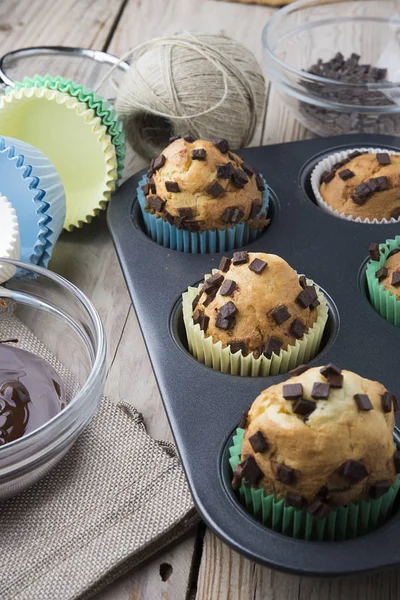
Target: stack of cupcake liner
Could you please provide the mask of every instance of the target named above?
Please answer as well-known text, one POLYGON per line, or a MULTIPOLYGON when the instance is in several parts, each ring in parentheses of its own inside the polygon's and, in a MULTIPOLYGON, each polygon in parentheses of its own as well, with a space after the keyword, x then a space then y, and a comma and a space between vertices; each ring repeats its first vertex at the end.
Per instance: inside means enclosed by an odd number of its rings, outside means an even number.
MULTIPOLYGON (((0 257, 8 259, 19 260, 20 258, 20 244, 18 220, 15 209, 13 207, 6 197, 0 193, 0 257)), ((0 284, 2 284, 15 275, 15 267, 0 261, 0 284)))
MULTIPOLYGON (((348 540, 373 531, 388 520, 392 513, 393 505, 400 487, 400 476, 397 476, 395 483, 380 499, 361 500, 356 503, 350 503, 346 506, 339 506, 331 510, 327 517, 321 519, 317 519, 309 514, 306 509, 298 509, 287 505, 283 499, 277 500, 273 494, 267 494, 263 488, 250 487, 242 484, 238 492, 238 498, 248 512, 267 527, 275 531, 298 539, 320 541, 333 541, 348 540)), ((232 471, 240 463, 242 444, 245 430, 238 428, 233 438, 230 450, 230 464, 232 471)))
POLYGON ((380 245, 380 261, 370 261, 367 266, 366 271, 366 279, 371 302, 377 312, 390 323, 400 327, 400 302, 395 295, 389 289, 385 289, 376 276, 376 272, 383 266, 387 259, 388 255, 391 251, 400 247, 400 235, 380 245))
POLYGON ((358 151, 364 153, 377 154, 377 153, 400 154, 398 153, 387 149, 375 148, 352 148, 331 154, 320 161, 314 168, 311 175, 311 184, 314 196, 319 207, 333 216, 346 220, 359 223, 370 224, 379 224, 398 223, 400 218, 383 219, 381 220, 376 219, 371 220, 367 218, 363 219, 360 217, 354 218, 351 216, 340 213, 325 202, 320 192, 320 182, 322 174, 326 171, 331 171, 333 166, 337 163, 347 158, 349 154, 358 151))
POLYGON ((0 134, 20 139, 36 147, 48 157, 58 172, 64 185, 66 197, 66 214, 64 228, 70 230, 89 222, 106 206, 116 186, 118 175, 117 153, 107 127, 88 104, 67 93, 45 87, 25 87, 21 86, 17 89, 7 89, 6 94, 0 97, 0 134))
POLYGON ((28 144, 11 138, 0 137, 0 171, 1 191, 12 205, 15 210, 18 220, 21 251, 21 259, 25 262, 47 267, 55 243, 62 229, 65 217, 66 207, 64 190, 60 177, 51 162, 40 151, 28 144))
MULTIPOLYGON (((147 233, 151 239, 160 245, 170 249, 188 253, 201 254, 232 251, 245 245, 257 239, 264 232, 265 228, 251 228, 246 221, 233 226, 221 229, 192 232, 187 231, 170 224, 161 217, 146 211, 146 198, 141 187, 148 181, 145 174, 140 181, 137 190, 137 197, 147 233)), ((263 177, 265 188, 262 197, 262 207, 260 213, 266 213, 269 205, 269 196, 268 187, 263 177)))

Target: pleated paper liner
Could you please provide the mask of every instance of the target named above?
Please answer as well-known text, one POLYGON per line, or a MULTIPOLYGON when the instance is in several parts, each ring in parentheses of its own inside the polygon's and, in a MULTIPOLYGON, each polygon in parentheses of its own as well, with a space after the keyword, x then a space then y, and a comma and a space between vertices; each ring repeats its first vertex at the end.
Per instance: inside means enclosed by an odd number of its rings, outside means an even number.
POLYGON ((88 108, 93 109, 102 122, 106 127, 116 151, 118 180, 122 177, 125 159, 125 136, 122 124, 114 108, 109 101, 94 92, 88 88, 74 82, 70 79, 65 79, 60 76, 54 77, 48 74, 43 77, 36 75, 33 78, 25 77, 22 82, 15 82, 16 89, 36 87, 44 87, 66 93, 87 104, 88 108))
MULTIPOLYGON (((306 509, 299 509, 287 506, 284 499, 277 500, 273 494, 267 494, 263 488, 255 488, 242 484, 238 492, 238 498, 247 511, 267 527, 279 533, 298 539, 310 541, 339 541, 348 540, 372 532, 387 521, 391 517, 394 502, 400 487, 400 476, 397 476, 396 483, 379 499, 360 500, 356 503, 350 503, 346 506, 339 506, 331 510, 327 517, 321 519, 317 519, 309 514, 306 509)), ((245 430, 238 428, 231 447, 229 460, 232 471, 241 461, 241 449, 245 430)))
POLYGON ((63 184, 53 164, 38 150, 30 145, 15 139, 0 136, 0 183, 1 191, 13 205, 18 219, 20 242, 20 258, 25 262, 47 267, 55 244, 63 227, 66 211, 66 202, 63 184))
MULTIPOLYGON (((241 247, 257 239, 265 231, 265 227, 253 230, 246 221, 224 229, 207 230, 202 232, 191 232, 179 229, 175 225, 171 225, 156 215, 148 213, 145 209, 146 199, 142 187, 147 181, 146 174, 140 181, 137 190, 137 197, 147 233, 151 239, 160 245, 170 249, 188 253, 201 254, 231 251, 241 247)), ((262 196, 262 208, 259 214, 267 212, 269 204, 269 196, 267 184, 262 196)))
POLYGON ((335 163, 339 162, 347 157, 351 153, 356 151, 373 154, 379 153, 400 154, 390 150, 378 148, 372 148, 356 148, 344 150, 330 155, 321 160, 314 168, 311 175, 311 184, 314 196, 319 207, 333 216, 350 221, 367 224, 381 224, 398 223, 400 218, 396 219, 395 218, 378 220, 379 219, 361 219, 361 217, 354 218, 351 216, 340 213, 325 202, 320 192, 320 180, 324 171, 330 171, 335 163))
POLYGON ((46 88, 33 87, 9 90, 7 94, 0 96, 0 133, 22 140, 33 145, 46 155, 58 171, 65 188, 67 207, 64 228, 70 230, 91 221, 101 210, 105 209, 116 186, 117 174, 117 163, 115 149, 105 127, 92 109, 87 109, 87 104, 67 94, 46 88))
POLYGON ((389 253, 396 248, 400 247, 400 235, 395 238, 380 245, 381 255, 380 261, 369 261, 366 271, 366 279, 371 302, 376 311, 389 322, 400 328, 400 302, 392 292, 383 286, 376 277, 376 272, 383 266, 387 259, 389 253))
POLYGON ((0 193, 0 273, 0 285, 7 281, 9 279, 15 275, 15 269, 14 267, 1 262, 1 258, 20 260, 20 245, 18 221, 15 209, 5 196, 0 193))
MULTIPOLYGON (((320 346, 329 311, 325 297, 316 285, 316 290, 320 304, 316 309, 318 317, 315 323, 301 339, 296 341, 294 345, 289 345, 287 350, 281 350, 280 355, 272 354, 271 360, 262 355, 258 359, 251 354, 243 356, 241 349, 233 354, 229 347, 223 348, 221 341, 214 343, 211 335, 206 337, 199 324, 194 324, 192 316, 192 302, 199 292, 203 284, 202 282, 197 288, 191 287, 182 295, 183 317, 190 352, 198 361, 203 363, 207 366, 224 373, 245 376, 267 376, 285 373, 299 365, 307 363, 316 355, 320 346)), ((312 281, 307 279, 307 285, 315 285, 312 281)), ((205 279, 210 276, 206 274, 205 279)), ((213 269, 213 273, 218 271, 213 269)))

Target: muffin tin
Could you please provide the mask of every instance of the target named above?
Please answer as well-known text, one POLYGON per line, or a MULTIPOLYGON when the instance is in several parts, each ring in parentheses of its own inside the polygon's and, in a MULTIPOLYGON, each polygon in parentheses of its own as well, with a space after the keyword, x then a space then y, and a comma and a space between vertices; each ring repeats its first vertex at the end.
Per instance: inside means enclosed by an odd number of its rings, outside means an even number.
MULTIPOLYGON (((400 512, 374 533, 345 542, 305 542, 278 534, 266 528, 245 511, 232 491, 228 449, 241 414, 264 388, 286 379, 287 375, 267 377, 240 377, 217 372, 196 361, 187 350, 182 316, 181 295, 190 285, 195 285, 213 268, 217 268, 222 254, 192 255, 169 250, 158 245, 145 235, 136 199, 136 189, 143 172, 128 179, 114 195, 108 211, 108 223, 147 347, 164 404, 196 506, 208 526, 225 542, 248 557, 270 567, 305 575, 346 575, 400 565, 400 512)), ((375 312, 367 297, 365 274, 369 245, 375 241, 382 242, 400 233, 400 224, 378 225, 355 223, 333 217, 318 207, 314 202, 309 180, 312 169, 323 156, 341 149, 374 146, 400 151, 400 138, 378 135, 349 135, 239 150, 243 159, 263 174, 271 189, 270 212, 271 224, 260 238, 244 248, 249 250, 278 254, 300 273, 304 273, 318 284, 327 296, 331 311, 320 352, 310 364, 319 365, 331 362, 366 377, 380 381, 393 392, 400 396, 400 373, 398 366, 399 329, 387 322, 375 312)), ((400 441, 399 431, 396 427, 395 438, 400 441)))

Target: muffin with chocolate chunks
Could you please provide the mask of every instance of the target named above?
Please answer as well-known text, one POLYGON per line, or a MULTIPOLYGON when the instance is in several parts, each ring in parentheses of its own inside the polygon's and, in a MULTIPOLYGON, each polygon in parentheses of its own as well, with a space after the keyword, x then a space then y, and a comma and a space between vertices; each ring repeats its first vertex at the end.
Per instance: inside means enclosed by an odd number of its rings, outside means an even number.
POLYGON ((146 182, 141 189, 145 198, 144 210, 174 228, 192 233, 211 232, 216 230, 223 231, 242 223, 247 225, 249 229, 257 232, 267 225, 266 215, 268 203, 268 194, 264 180, 251 166, 246 164, 239 156, 231 152, 225 140, 214 142, 194 139, 190 137, 175 137, 163 153, 151 162, 146 182))
POLYGON ((303 276, 299 277, 286 261, 276 255, 239 251, 234 253, 232 259, 223 257, 219 270, 205 280, 197 290, 192 287, 192 294, 198 292, 188 305, 188 298, 184 298, 184 314, 190 349, 198 357, 208 364, 207 357, 213 355, 209 362, 216 368, 226 370, 224 366, 229 360, 229 371, 255 375, 273 372, 285 372, 296 364, 294 347, 298 348, 297 359, 309 360, 318 349, 328 312, 326 301, 322 294, 314 284, 303 276), (205 347, 199 356, 199 346, 205 347), (222 356, 218 363, 218 353, 222 356), (236 360, 230 355, 237 355, 236 360))
POLYGON ((376 311, 387 320, 397 326, 400 326, 400 236, 397 236, 394 240, 388 240, 385 244, 372 243, 369 248, 370 260, 367 266, 366 273, 366 278, 369 294, 369 298, 376 311))
POLYGON ((381 222, 384 218, 387 221, 400 219, 400 155, 381 151, 355 151, 344 153, 344 158, 332 164, 330 158, 324 159, 316 168, 313 183, 313 189, 319 188, 316 192, 317 201, 320 196, 324 204, 339 215, 347 218, 381 222), (314 180, 318 172, 320 181, 314 180))
MULTIPOLYGON (((352 372, 342 370, 332 363, 322 367, 296 369, 289 380, 267 388, 255 400, 241 423, 244 431, 240 454, 233 471, 233 488, 238 489, 243 485, 263 490, 266 497, 273 495, 274 502, 285 501, 286 507, 294 507, 318 520, 326 517, 337 507, 345 507, 362 499, 366 501, 379 499, 395 487, 397 492, 397 475, 400 471, 400 453, 393 442, 394 414, 398 409, 396 397, 381 384, 364 378, 352 372)), ((343 512, 336 516, 339 529, 343 523, 343 512)))

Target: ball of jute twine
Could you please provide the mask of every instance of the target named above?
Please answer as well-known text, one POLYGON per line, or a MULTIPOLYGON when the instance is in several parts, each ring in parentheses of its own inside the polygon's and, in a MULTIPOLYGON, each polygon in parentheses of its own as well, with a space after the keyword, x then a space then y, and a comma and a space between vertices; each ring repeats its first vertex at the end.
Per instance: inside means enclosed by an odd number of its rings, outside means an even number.
POLYGON ((127 139, 135 151, 146 158, 151 158, 159 154, 168 143, 168 137, 175 135, 190 135, 196 138, 226 138, 233 149, 250 144, 259 117, 265 104, 265 82, 260 66, 252 53, 239 43, 226 36, 201 33, 192 34, 185 32, 176 35, 153 39, 131 50, 121 60, 131 57, 131 63, 118 88, 116 109, 124 125, 127 139))

